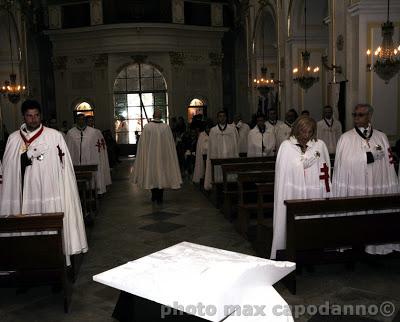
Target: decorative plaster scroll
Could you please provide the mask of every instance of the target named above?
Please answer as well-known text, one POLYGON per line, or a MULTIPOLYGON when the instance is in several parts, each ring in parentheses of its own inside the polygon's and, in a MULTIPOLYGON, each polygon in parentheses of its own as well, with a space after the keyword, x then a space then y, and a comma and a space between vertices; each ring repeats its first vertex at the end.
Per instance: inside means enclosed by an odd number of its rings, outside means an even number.
POLYGON ((99 55, 94 55, 93 54, 92 59, 94 63, 94 67, 96 68, 100 68, 107 67, 108 65, 108 54, 97 54, 99 55))
POLYGON ((223 26, 223 5, 219 3, 214 3, 212 4, 211 5, 211 25, 217 27, 223 26))
POLYGON ((49 19, 49 29, 61 29, 62 27, 62 23, 61 6, 50 6, 48 7, 49 19))
POLYGON ((85 57, 74 57, 73 62, 78 65, 81 65, 87 62, 87 58, 85 57))
POLYGON ((172 8, 173 23, 184 24, 184 1, 182 0, 173 0, 172 3, 172 8))
POLYGON ((169 52, 171 64, 175 66, 183 66, 184 64, 185 56, 183 52, 169 52))
POLYGON ((55 58, 54 56, 52 60, 53 64, 54 70, 66 70, 68 58, 67 56, 56 56, 55 58))
POLYGON ((98 25, 103 24, 103 17, 102 0, 90 0, 90 9, 91 25, 98 25))
POLYGON ((223 55, 222 53, 209 53, 210 65, 211 66, 220 67, 222 65, 223 55))

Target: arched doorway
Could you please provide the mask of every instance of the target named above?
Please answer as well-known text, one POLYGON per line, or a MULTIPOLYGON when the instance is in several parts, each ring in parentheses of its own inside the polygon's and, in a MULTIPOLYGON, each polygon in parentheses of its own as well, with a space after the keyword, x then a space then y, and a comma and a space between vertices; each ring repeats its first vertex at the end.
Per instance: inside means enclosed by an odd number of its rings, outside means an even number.
POLYGON ((200 115, 202 119, 205 119, 207 115, 207 106, 204 101, 203 99, 195 98, 193 99, 192 99, 188 107, 187 108, 187 119, 188 123, 191 123, 194 117, 200 117, 200 115))
POLYGON ((114 83, 114 113, 116 140, 118 144, 136 144, 137 139, 144 127, 151 119, 155 108, 159 108, 162 112, 162 116, 163 120, 167 120, 168 114, 167 91, 166 81, 160 71, 150 65, 137 63, 125 67, 120 71, 114 83))
POLYGON ((83 114, 86 116, 94 116, 94 110, 93 106, 89 103, 85 101, 83 101, 76 104, 74 110, 74 117, 79 114, 83 114))

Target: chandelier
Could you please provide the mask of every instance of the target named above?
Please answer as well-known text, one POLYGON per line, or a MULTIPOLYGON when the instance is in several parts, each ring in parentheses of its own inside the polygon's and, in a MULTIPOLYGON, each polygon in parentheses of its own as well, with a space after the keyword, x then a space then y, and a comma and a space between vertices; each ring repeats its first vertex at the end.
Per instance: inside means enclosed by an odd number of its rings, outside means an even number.
MULTIPOLYGON (((394 25, 389 19, 389 0, 388 0, 387 9, 387 21, 382 24, 382 38, 383 36, 382 44, 375 50, 374 55, 376 58, 375 62, 372 66, 372 57, 371 59, 371 63, 367 63, 367 70, 369 71, 374 70, 379 77, 387 84, 389 83, 390 79, 394 77, 398 73, 400 69, 400 45, 396 48, 393 41, 394 25)), ((369 48, 366 53, 369 59, 371 56, 371 50, 369 48)))
POLYGON ((307 51, 307 28, 306 30, 307 22, 307 1, 305 0, 304 15, 304 21, 305 19, 304 25, 305 33, 304 31, 305 39, 305 49, 302 53, 302 64, 301 69, 297 67, 293 69, 293 81, 299 85, 303 89, 307 91, 315 83, 319 81, 318 71, 319 73, 319 67, 314 67, 314 68, 310 66, 310 52, 307 51))
POLYGON ((13 56, 12 44, 11 31, 11 12, 8 10, 6 10, 8 14, 8 32, 9 36, 10 54, 11 68, 11 72, 9 76, 9 80, 5 80, 3 85, 0 88, 0 93, 4 95, 4 97, 8 97, 9 101, 14 104, 18 103, 21 97, 24 93, 26 89, 25 85, 17 83, 17 76, 14 71, 13 56))
POLYGON ((279 82, 273 79, 274 75, 275 74, 271 73, 271 79, 267 79, 267 73, 268 69, 265 65, 265 61, 264 42, 264 31, 265 27, 263 24, 262 41, 262 49, 263 63, 261 69, 261 78, 254 78, 253 80, 253 84, 254 86, 264 98, 265 97, 267 96, 271 89, 273 89, 276 84, 279 84, 279 82))

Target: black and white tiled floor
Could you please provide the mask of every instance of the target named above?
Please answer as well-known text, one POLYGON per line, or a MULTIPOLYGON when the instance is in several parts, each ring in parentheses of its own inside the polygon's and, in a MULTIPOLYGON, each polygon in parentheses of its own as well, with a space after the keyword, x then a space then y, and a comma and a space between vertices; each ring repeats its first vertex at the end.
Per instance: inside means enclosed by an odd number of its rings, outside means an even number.
MULTIPOLYGON (((101 200, 101 211, 95 219, 95 224, 89 233, 89 251, 85 256, 77 280, 73 286, 73 295, 70 314, 63 314, 62 294, 53 294, 48 286, 29 289, 25 293, 17 294, 15 289, 0 289, 0 322, 20 322, 36 321, 40 322, 69 321, 73 322, 112 321, 111 314, 118 296, 118 291, 94 282, 91 276, 183 241, 191 242, 248 254, 256 255, 249 243, 235 232, 234 228, 190 182, 186 182, 180 191, 165 191, 165 203, 160 206, 150 203, 150 192, 142 191, 130 184, 128 178, 133 162, 125 161, 113 170, 114 183, 110 190, 101 200)), ((277 283, 276 288, 289 304, 296 308, 300 305, 346 304, 379 305, 388 301, 394 304, 397 310, 400 308, 400 259, 382 260, 382 265, 375 267, 363 263, 357 264, 354 271, 346 271, 342 265, 333 265, 325 267, 316 267, 313 273, 305 272, 298 277, 298 295, 291 295, 283 285, 277 283)), ((326 322, 334 321, 369 322, 368 317, 374 321, 394 322, 394 315, 386 317, 381 315, 356 317, 354 316, 334 317, 300 314, 295 321, 326 322)))

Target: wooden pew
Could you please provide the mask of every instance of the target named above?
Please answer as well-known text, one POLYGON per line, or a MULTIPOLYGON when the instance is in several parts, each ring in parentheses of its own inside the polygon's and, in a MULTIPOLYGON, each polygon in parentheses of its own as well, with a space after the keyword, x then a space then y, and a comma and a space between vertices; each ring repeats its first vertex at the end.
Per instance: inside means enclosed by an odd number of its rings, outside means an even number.
MULTIPOLYGON (((82 204, 82 208, 85 208, 86 212, 84 215, 89 217, 93 214, 91 213, 96 214, 98 209, 97 190, 96 181, 96 177, 98 169, 98 165, 92 164, 94 165, 74 165, 74 169, 77 181, 85 182, 87 187, 85 191, 80 191, 81 196, 85 195, 86 203, 85 207, 82 204), (92 185, 94 182, 94 188, 92 185)), ((84 185, 78 183, 78 188, 83 189, 84 185)))
POLYGON ((215 166, 220 166, 223 164, 246 163, 269 162, 275 161, 276 157, 275 156, 271 157, 266 157, 232 158, 210 159, 211 165, 212 187, 212 191, 211 193, 213 201, 217 208, 220 208, 221 204, 222 196, 223 183, 217 183, 215 179, 214 170, 215 166))
POLYGON ((255 183, 263 183, 274 184, 275 170, 268 170, 266 171, 251 171, 239 173, 237 178, 238 186, 238 194, 239 198, 238 209, 238 216, 236 222, 236 228, 241 235, 247 237, 247 235, 251 212, 255 212, 262 211, 263 215, 266 210, 272 215, 273 207, 273 193, 271 198, 264 200, 264 197, 258 205, 258 200, 250 197, 256 196, 257 187, 255 183))
MULTIPOLYGON (((223 204, 222 211, 227 218, 231 218, 233 213, 233 204, 239 199, 234 200, 238 195, 238 187, 237 182, 228 182, 228 176, 234 174, 241 172, 254 171, 273 171, 275 168, 275 162, 271 161, 265 162, 253 162, 241 163, 223 164, 221 165, 223 176, 223 204)), ((256 192, 255 186, 252 192, 256 192)))
POLYGON ((64 311, 68 312, 71 296, 71 286, 67 276, 67 269, 63 252, 62 240, 63 220, 63 213, 48 213, 50 214, 28 215, 12 215, 5 217, 0 217, 0 287, 22 287, 36 285, 60 285, 63 287, 64 299, 64 311), (38 234, 38 232, 47 232, 51 234, 38 234), (26 234, 21 235, 22 231, 26 234))
MULTIPOLYGON (((277 259, 292 261, 299 265, 323 263, 340 260, 345 262, 365 255, 364 249, 365 245, 392 243, 400 243, 400 237, 399 231, 400 225, 400 194, 364 196, 342 198, 333 198, 306 200, 286 200, 287 212, 287 227, 286 250, 277 252, 277 259), (334 250, 342 247, 352 246, 352 251, 338 252, 334 250), (326 215, 322 217, 308 217, 311 215, 326 215), (348 213, 368 211, 362 214, 348 213), (383 213, 370 213, 379 210, 383 213)), ((295 272, 288 277, 290 289, 294 294, 296 291, 296 277, 295 272)))

